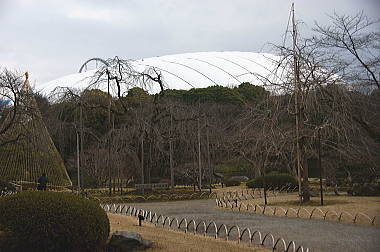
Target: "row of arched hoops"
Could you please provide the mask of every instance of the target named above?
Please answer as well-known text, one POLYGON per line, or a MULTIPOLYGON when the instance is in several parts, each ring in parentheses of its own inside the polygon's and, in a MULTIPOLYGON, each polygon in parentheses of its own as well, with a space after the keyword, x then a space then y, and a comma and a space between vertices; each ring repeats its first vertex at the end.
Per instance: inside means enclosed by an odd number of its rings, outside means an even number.
POLYGON ((212 236, 215 238, 223 238, 227 240, 235 238, 237 242, 246 241, 250 244, 254 244, 269 247, 274 251, 291 252, 309 252, 309 248, 304 248, 302 245, 297 247, 295 241, 286 242, 282 237, 276 238, 270 233, 265 233, 265 234, 258 230, 252 230, 248 228, 241 229, 237 224, 230 227, 224 224, 217 225, 214 221, 207 223, 201 220, 197 221, 193 219, 185 218, 179 219, 157 214, 155 212, 144 210, 129 206, 112 204, 113 205, 105 204, 101 204, 101 207, 107 212, 127 215, 136 217, 140 215, 144 218, 145 221, 155 224, 155 225, 169 228, 173 230, 183 231, 186 233, 191 233, 212 236))
MULTIPOLYGON (((250 200, 264 197, 264 193, 263 188, 254 188, 250 189, 242 190, 230 191, 226 191, 221 193, 216 197, 218 198, 222 198, 225 200, 230 201, 234 201, 237 199, 240 201, 246 200, 250 200)), ((285 186, 281 187, 270 187, 266 190, 267 196, 268 197, 275 197, 279 196, 280 193, 289 193, 294 192, 298 190, 298 186, 285 186)))
POLYGON ((340 223, 346 215, 353 222, 351 223, 357 224, 358 220, 364 218, 369 224, 374 226, 380 224, 376 222, 378 216, 371 217, 364 213, 360 212, 353 214, 346 211, 343 211, 339 213, 333 210, 324 211, 317 207, 310 211, 305 208, 286 208, 280 207, 262 206, 255 204, 240 202, 231 202, 227 200, 221 199, 216 199, 216 205, 219 207, 240 211, 251 211, 257 213, 269 215, 276 216, 276 213, 282 212, 284 217, 295 217, 302 218, 301 215, 302 211, 306 215, 308 219, 316 218, 318 214, 324 221, 329 217, 335 217, 340 223))

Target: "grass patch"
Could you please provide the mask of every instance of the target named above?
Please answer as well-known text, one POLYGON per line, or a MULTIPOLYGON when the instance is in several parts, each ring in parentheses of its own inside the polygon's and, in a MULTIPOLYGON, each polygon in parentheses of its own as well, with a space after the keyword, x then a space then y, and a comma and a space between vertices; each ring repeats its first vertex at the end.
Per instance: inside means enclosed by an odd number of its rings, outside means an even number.
MULTIPOLYGON (((326 219, 329 220, 337 221, 338 217, 341 213, 345 212, 340 222, 345 222, 352 223, 354 217, 349 217, 348 212, 351 216, 355 216, 358 213, 363 213, 367 215, 371 218, 377 216, 374 223, 375 226, 380 226, 380 197, 354 196, 340 195, 342 196, 328 195, 324 195, 324 205, 320 206, 320 197, 313 197, 311 201, 306 203, 300 203, 298 195, 295 193, 291 194, 281 194, 277 197, 272 197, 268 198, 268 206, 273 207, 280 207, 284 209, 295 209, 300 208, 303 210, 299 212, 299 217, 304 218, 309 218, 309 214, 316 208, 317 208, 324 212, 330 212, 326 219), (333 215, 335 211, 339 215, 337 216, 333 215)), ((246 205, 248 204, 264 206, 264 199, 260 198, 243 201, 246 205)), ((359 215, 355 223, 362 225, 372 225, 366 217, 359 215)), ((324 218, 320 211, 315 211, 313 217, 314 218, 324 218)), ((284 216, 284 210, 276 211, 276 216, 284 216)), ((294 211, 290 211, 287 217, 296 217, 296 213, 294 211)), ((273 215, 273 210, 268 210, 266 214, 273 215)))
POLYGON ((238 243, 235 241, 226 241, 222 239, 217 239, 205 236, 175 231, 160 227, 144 222, 141 227, 137 224, 138 222, 136 218, 117 214, 108 213, 112 232, 116 230, 126 230, 132 232, 137 232, 141 234, 143 238, 153 242, 153 247, 143 251, 151 252, 155 252, 159 251, 166 252, 188 251, 195 252, 213 252, 218 251, 229 252, 233 252, 237 251, 242 252, 248 251, 253 252, 270 252, 271 250, 265 248, 252 246, 244 242, 238 243))
MULTIPOLYGON (((282 202, 272 202, 267 205, 274 206, 281 206, 285 205, 290 206, 313 206, 317 207, 321 205, 321 204, 320 200, 311 200, 308 202, 302 203, 301 204, 299 200, 290 200, 292 201, 282 202)), ((324 206, 332 206, 336 205, 349 204, 350 202, 345 200, 329 199, 324 199, 323 204, 324 202, 324 206)))

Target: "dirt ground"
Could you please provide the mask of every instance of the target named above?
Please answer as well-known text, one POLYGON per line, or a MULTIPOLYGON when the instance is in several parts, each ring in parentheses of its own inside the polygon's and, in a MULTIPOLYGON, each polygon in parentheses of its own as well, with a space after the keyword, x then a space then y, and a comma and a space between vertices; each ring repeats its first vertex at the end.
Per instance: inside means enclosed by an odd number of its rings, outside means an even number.
POLYGON ((143 251, 166 251, 170 252, 185 251, 232 251, 244 251, 267 252, 271 250, 261 248, 256 248, 245 243, 239 243, 231 241, 227 241, 220 239, 215 239, 212 237, 206 237, 199 235, 170 230, 162 227, 155 227, 154 225, 144 222, 142 226, 138 226, 138 220, 134 217, 108 213, 111 226, 111 233, 117 230, 123 230, 133 232, 137 232, 142 235, 143 238, 153 242, 152 248, 143 251))
MULTIPOLYGON (((279 208, 287 209, 291 208, 296 209, 301 208, 299 215, 304 218, 309 218, 310 214, 303 210, 304 208, 311 213, 315 208, 320 208, 325 214, 327 210, 329 212, 326 219, 335 221, 339 218, 335 215, 334 211, 339 215, 343 212, 342 218, 341 220, 345 222, 352 222, 353 216, 360 212, 370 217, 371 219, 376 216, 375 222, 376 226, 380 226, 380 197, 369 197, 347 196, 342 196, 324 195, 324 206, 320 206, 320 197, 312 197, 311 202, 306 205, 302 205, 298 203, 299 197, 295 194, 280 194, 280 196, 268 198, 268 206, 274 209, 276 206, 276 216, 283 216, 284 212, 279 208)), ((370 225, 370 221, 363 215, 357 215, 357 224, 370 225)), ((264 206, 263 199, 258 199, 242 201, 246 206, 249 203, 264 206)), ((315 210, 312 218, 316 218, 318 219, 323 218, 323 214, 319 210, 315 210)), ((291 210, 288 214, 289 217, 295 217, 296 213, 291 210)), ((273 212, 269 209, 264 212, 272 216, 273 212)))

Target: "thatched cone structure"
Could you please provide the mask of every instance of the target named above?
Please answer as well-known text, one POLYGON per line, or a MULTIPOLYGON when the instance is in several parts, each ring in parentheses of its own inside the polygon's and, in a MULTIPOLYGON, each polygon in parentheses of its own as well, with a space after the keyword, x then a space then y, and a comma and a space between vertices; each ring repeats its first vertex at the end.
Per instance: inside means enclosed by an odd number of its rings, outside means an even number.
POLYGON ((29 84, 28 75, 26 72, 26 79, 24 83, 23 92, 17 111, 15 122, 9 130, 4 135, 0 136, 0 179, 10 182, 14 182, 21 185, 30 184, 34 186, 41 174, 46 173, 49 181, 48 186, 57 186, 62 187, 71 186, 72 184, 67 172, 63 161, 53 142, 45 125, 29 84), (4 145, 5 141, 10 143, 4 145))

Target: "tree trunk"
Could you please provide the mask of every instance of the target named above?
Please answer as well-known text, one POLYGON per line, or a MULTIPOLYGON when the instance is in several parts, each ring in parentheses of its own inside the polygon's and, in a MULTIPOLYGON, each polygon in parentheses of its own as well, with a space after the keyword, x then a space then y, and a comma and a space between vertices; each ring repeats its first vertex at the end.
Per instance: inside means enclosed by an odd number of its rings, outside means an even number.
MULTIPOLYGON (((141 161, 140 159, 141 163, 141 183, 144 184, 144 134, 145 128, 141 136, 141 161)), ((144 188, 142 188, 142 192, 144 195, 144 188)))
POLYGON ((302 202, 309 202, 310 200, 309 186, 308 177, 308 166, 307 161, 304 157, 302 171, 302 179, 303 177, 302 186, 302 202))
POLYGON ((200 191, 202 188, 202 175, 201 158, 201 140, 200 123, 200 119, 198 114, 197 126, 198 130, 198 160, 199 176, 199 184, 198 186, 200 191))
POLYGON ((174 176, 173 159, 173 141, 172 143, 173 138, 172 133, 173 135, 173 121, 172 114, 172 110, 170 107, 170 132, 169 149, 170 149, 169 152, 170 170, 170 175, 171 187, 173 190, 175 185, 174 180, 174 176))
POLYGON ((206 125, 207 133, 206 131, 207 135, 207 158, 208 164, 209 184, 209 188, 210 194, 212 191, 211 186, 212 182, 212 178, 213 172, 211 170, 211 164, 210 151, 209 134, 209 128, 208 121, 207 119, 206 125))

